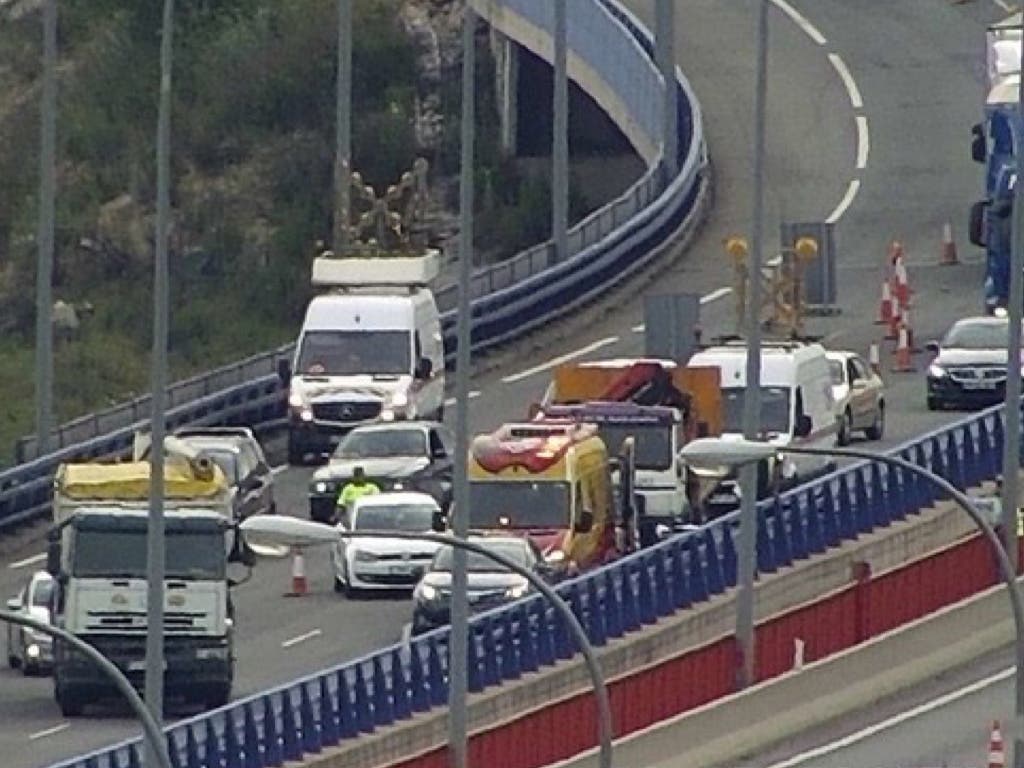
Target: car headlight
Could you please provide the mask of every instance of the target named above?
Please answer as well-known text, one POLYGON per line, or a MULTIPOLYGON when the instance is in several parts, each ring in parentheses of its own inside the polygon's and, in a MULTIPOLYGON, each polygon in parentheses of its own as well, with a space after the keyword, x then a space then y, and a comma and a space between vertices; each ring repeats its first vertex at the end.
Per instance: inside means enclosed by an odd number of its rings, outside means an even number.
POLYGON ((397 409, 403 409, 407 407, 409 403, 408 394, 404 391, 397 391, 391 394, 390 401, 391 407, 397 409))
POLYGON ((301 408, 305 405, 305 401, 301 393, 297 391, 290 391, 288 398, 288 402, 290 406, 297 409, 301 408))
POLYGON ((997 306, 993 312, 994 317, 1004 319, 1008 317, 1008 312, 1006 308, 1001 306, 997 306))
POLYGON ((933 364, 928 367, 928 375, 933 378, 944 378, 947 374, 946 369, 939 365, 933 364))
POLYGON ((434 601, 439 595, 438 589, 429 584, 421 584, 418 589, 419 597, 426 601, 434 601))
POLYGON ((508 588, 505 593, 506 597, 513 600, 518 599, 526 595, 529 590, 529 583, 525 581, 508 588))
POLYGON ((329 484, 324 481, 316 481, 313 486, 315 493, 320 494, 324 494, 328 492, 329 488, 329 484))
POLYGON ((566 558, 565 552, 560 549, 554 549, 547 552, 544 556, 546 561, 552 564, 556 564, 564 562, 566 558))
POLYGON ((362 550, 356 550, 353 555, 354 560, 360 562, 375 562, 378 558, 376 554, 362 550))

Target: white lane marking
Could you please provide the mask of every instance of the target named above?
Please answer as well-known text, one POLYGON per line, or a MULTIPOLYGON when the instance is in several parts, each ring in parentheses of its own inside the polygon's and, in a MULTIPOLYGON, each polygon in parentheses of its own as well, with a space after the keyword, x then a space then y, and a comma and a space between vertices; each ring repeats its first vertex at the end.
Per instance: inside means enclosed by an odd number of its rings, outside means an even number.
POLYGON ((857 152, 856 169, 861 170, 866 167, 870 150, 870 140, 868 122, 866 117, 858 114, 855 118, 857 127, 857 152))
POLYGON ((580 357, 601 348, 619 342, 619 336, 610 336, 573 351, 521 372, 501 378, 502 383, 513 383, 580 357))
POLYGON ((822 46, 826 44, 827 40, 815 26, 805 17, 788 3, 784 0, 771 0, 772 3, 788 16, 816 43, 822 46))
MULTIPOLYGON (((711 292, 701 297, 700 302, 701 305, 711 303, 730 294, 734 290, 730 287, 722 287, 711 292)), ((631 331, 634 333, 643 333, 646 329, 645 323, 642 323, 632 326, 631 331)))
MULTIPOLYGON (((455 405, 457 401, 455 397, 451 397, 444 400, 444 405, 447 407, 455 405)), ((480 396, 481 392, 477 390, 471 390, 468 394, 469 399, 474 399, 480 396)))
POLYGON ((839 75, 847 91, 851 103, 854 109, 861 109, 863 106, 862 98, 857 85, 852 75, 840 55, 833 53, 828 54, 829 59, 839 75))
POLYGON ((8 568, 13 570, 25 567, 44 561, 46 558, 46 553, 40 553, 9 564, 8 568))
POLYGON ((29 740, 36 740, 54 735, 70 728, 70 723, 61 723, 61 724, 33 733, 28 736, 29 740))
POLYGON ((296 645, 321 635, 323 630, 317 628, 292 638, 281 643, 281 648, 289 648, 296 645))
POLYGON ((1015 672, 1015 668, 1007 668, 988 677, 926 702, 835 741, 807 751, 775 764, 768 768, 792 768, 809 760, 813 760, 857 743, 912 719, 952 703, 1012 677, 1015 672))
POLYGON ((858 179, 851 180, 844 196, 825 222, 829 224, 834 224, 841 218, 852 203, 859 191, 861 181, 858 179))

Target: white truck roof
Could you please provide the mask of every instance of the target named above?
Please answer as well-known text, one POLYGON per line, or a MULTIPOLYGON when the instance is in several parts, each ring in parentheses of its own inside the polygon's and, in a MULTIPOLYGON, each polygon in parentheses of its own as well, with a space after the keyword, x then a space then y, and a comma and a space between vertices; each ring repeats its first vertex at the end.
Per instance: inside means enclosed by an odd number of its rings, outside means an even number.
MULTIPOLYGON (((796 342, 767 342, 763 343, 761 357, 761 382, 763 386, 794 386, 798 379, 798 369, 806 362, 819 357, 824 359, 825 351, 821 344, 796 342)), ((722 388, 746 386, 746 369, 747 347, 741 343, 731 343, 725 345, 709 347, 693 355, 688 363, 693 366, 717 366, 721 371, 721 384, 722 388)))

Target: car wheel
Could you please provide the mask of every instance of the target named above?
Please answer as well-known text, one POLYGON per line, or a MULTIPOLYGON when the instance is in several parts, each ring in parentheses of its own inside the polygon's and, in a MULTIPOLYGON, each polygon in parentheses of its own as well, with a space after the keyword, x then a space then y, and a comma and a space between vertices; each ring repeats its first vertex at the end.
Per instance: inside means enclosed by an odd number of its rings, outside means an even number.
POLYGON ((938 399, 932 396, 928 396, 926 401, 928 410, 935 411, 939 409, 940 405, 938 399))
POLYGON ((840 446, 845 446, 849 444, 852 430, 852 419, 849 410, 846 410, 843 415, 840 422, 839 431, 837 437, 837 444, 840 446))
POLYGON ((21 667, 21 661, 19 657, 10 650, 8 653, 8 666, 12 669, 17 669, 21 667))
POLYGON ((77 689, 58 684, 55 689, 55 697, 62 714, 65 717, 76 717, 82 715, 84 708, 84 700, 77 689))
POLYGON ((864 433, 869 440, 876 441, 882 439, 884 434, 885 420, 885 408, 883 403, 879 403, 874 422, 871 427, 867 428, 864 433))
POLYGON ((305 462, 305 447, 297 437, 293 433, 289 433, 288 442, 288 464, 295 466, 303 466, 305 462))

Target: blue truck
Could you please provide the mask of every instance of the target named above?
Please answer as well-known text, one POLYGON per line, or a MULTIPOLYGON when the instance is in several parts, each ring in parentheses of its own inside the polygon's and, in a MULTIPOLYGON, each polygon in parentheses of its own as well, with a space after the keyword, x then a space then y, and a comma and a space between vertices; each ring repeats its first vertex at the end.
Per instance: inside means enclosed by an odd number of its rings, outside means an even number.
POLYGON ((1021 14, 1017 13, 990 28, 987 34, 988 93, 986 98, 984 121, 972 126, 971 158, 985 166, 985 197, 971 206, 969 220, 969 238, 971 243, 986 250, 986 264, 984 287, 985 310, 990 314, 998 313, 1006 308, 1009 289, 1013 197, 1017 180, 1014 135, 1024 136, 1024 126, 1021 121, 1018 100, 1021 41, 1021 14))

